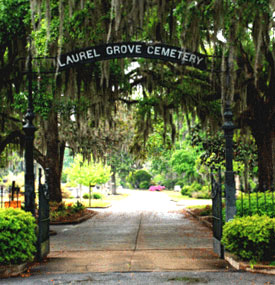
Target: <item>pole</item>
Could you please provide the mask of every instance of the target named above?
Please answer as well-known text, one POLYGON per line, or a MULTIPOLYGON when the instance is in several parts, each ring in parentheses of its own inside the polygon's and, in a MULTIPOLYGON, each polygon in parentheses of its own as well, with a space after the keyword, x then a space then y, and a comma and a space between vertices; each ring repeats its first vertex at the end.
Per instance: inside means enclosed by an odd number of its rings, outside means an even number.
POLYGON ((232 120, 233 116, 229 102, 226 102, 224 114, 225 121, 223 127, 226 143, 225 155, 226 161, 225 184, 226 207, 226 222, 227 222, 232 219, 233 219, 236 214, 236 200, 235 191, 236 193, 233 166, 233 135, 235 126, 234 125, 232 120))
POLYGON ((32 122, 34 118, 33 108, 32 87, 32 67, 31 38, 29 41, 30 47, 29 45, 28 66, 28 107, 27 112, 25 116, 26 123, 23 127, 23 131, 25 132, 25 210, 31 212, 34 217, 35 215, 35 198, 34 175, 34 171, 33 150, 34 134, 36 130, 32 122))

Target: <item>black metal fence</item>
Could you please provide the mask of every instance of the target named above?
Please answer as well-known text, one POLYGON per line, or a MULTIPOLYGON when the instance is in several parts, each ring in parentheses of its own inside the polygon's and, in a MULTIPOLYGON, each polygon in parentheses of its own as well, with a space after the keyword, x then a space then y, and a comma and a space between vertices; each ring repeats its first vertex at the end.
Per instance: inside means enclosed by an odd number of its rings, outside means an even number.
POLYGON ((46 257, 50 250, 49 227, 50 222, 49 213, 49 190, 47 182, 48 182, 48 170, 46 170, 45 177, 45 182, 43 185, 41 181, 42 177, 42 169, 39 169, 38 188, 38 198, 39 196, 38 202, 39 200, 38 207, 38 229, 37 252, 37 260, 41 260, 45 257, 46 257))
POLYGON ((237 191, 238 197, 236 204, 237 210, 237 215, 240 216, 250 216, 255 214, 262 215, 266 215, 270 217, 275 217, 275 201, 274 186, 270 189, 265 189, 267 190, 263 192, 258 191, 257 188, 252 190, 250 189, 244 190, 243 186, 241 185, 240 184, 240 189, 237 191))

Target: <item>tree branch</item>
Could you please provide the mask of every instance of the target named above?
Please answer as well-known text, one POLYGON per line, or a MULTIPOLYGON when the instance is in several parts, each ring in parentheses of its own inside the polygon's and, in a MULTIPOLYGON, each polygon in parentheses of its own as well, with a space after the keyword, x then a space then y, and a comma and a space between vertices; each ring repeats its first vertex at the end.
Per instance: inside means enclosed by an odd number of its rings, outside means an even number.
POLYGON ((11 143, 15 143, 15 139, 18 138, 20 139, 20 145, 23 145, 23 142, 25 138, 25 136, 21 131, 17 130, 12 132, 0 141, 0 154, 2 153, 7 145, 11 143))

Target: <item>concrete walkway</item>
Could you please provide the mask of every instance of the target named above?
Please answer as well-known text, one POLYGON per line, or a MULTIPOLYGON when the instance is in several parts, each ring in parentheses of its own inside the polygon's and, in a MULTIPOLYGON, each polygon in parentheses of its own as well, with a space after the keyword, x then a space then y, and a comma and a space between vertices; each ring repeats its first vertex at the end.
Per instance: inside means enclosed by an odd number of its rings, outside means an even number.
POLYGON ((71 273, 94 272, 129 272, 201 270, 208 271, 227 270, 229 266, 225 261, 218 258, 212 251, 212 232, 197 222, 179 213, 180 208, 163 193, 144 191, 132 191, 129 197, 116 203, 113 207, 101 211, 91 219, 78 225, 52 226, 50 228, 58 232, 56 236, 51 237, 51 251, 48 262, 34 268, 32 273, 71 273))

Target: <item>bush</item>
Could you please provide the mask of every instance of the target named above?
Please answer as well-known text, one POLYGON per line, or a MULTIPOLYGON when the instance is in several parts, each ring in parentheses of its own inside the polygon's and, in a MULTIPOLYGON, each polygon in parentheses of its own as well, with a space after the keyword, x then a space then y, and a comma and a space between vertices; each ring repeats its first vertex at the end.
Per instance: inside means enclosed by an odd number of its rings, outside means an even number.
POLYGON ((66 205, 64 202, 56 203, 58 202, 50 202, 50 218, 51 222, 55 222, 69 219, 77 214, 83 214, 85 209, 85 206, 81 203, 78 201, 75 203, 70 203, 66 205))
POLYGON ((184 195, 188 195, 189 197, 198 198, 209 198, 210 196, 210 194, 207 186, 203 186, 197 182, 195 181, 190 185, 186 185, 182 187, 181 194, 184 195))
POLYGON ((177 182, 177 180, 173 179, 167 179, 163 182, 163 186, 165 186, 167 190, 169 189, 173 189, 177 182))
POLYGON ((7 209, 0 209, 0 264, 3 265, 15 264, 19 264, 33 260, 36 249, 35 242, 36 244, 36 235, 35 231, 36 227, 35 220, 30 213, 19 209, 13 209, 9 208, 7 209))
POLYGON ((177 181, 176 184, 177 186, 178 184, 181 188, 181 190, 184 186, 185 188, 186 182, 184 179, 181 179, 177 181))
POLYGON ((270 218, 266 216, 262 216, 254 215, 255 216, 241 217, 235 218, 224 225, 223 232, 222 242, 228 251, 229 251, 245 260, 249 260, 253 262, 263 260, 269 260, 274 256, 275 252, 275 218, 270 218))
POLYGON ((182 187, 181 190, 181 194, 183 195, 187 195, 188 191, 189 193, 190 186, 188 185, 186 185, 182 187))
MULTIPOLYGON (((91 195, 91 199, 103 199, 104 196, 100 193, 94 193, 92 194, 91 195)), ((83 195, 83 199, 89 199, 89 195, 90 196, 88 193, 86 193, 83 195)))
POLYGON ((140 183, 146 181, 149 183, 150 183, 152 177, 146 170, 140 169, 142 170, 137 170, 133 172, 130 173, 127 179, 127 183, 128 181, 132 186, 134 188, 138 188, 140 187, 140 183))
POLYGON ((141 183, 140 181, 139 188, 140 189, 148 189, 150 187, 150 183, 147 181, 142 181, 141 183))
POLYGON ((196 192, 192 192, 192 195, 190 195, 194 198, 201 199, 210 199, 211 197, 211 193, 209 189, 208 190, 208 186, 204 186, 201 188, 202 189, 196 192))

